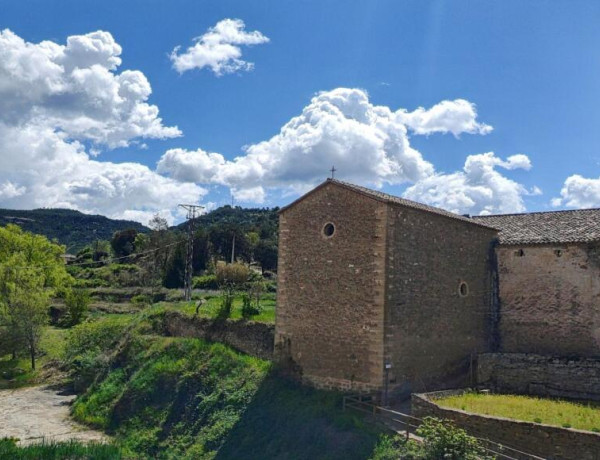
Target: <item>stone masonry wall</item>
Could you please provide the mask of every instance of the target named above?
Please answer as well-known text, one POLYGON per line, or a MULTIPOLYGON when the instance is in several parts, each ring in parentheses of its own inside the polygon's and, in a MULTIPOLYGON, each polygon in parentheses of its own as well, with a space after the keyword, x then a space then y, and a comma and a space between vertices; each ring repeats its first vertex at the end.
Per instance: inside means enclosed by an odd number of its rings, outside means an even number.
POLYGON ((443 408, 434 403, 433 399, 449 392, 439 392, 443 394, 432 393, 428 394, 412 394, 411 399, 412 415, 420 418, 431 416, 450 420, 473 436, 491 440, 513 448, 546 458, 558 460, 562 459, 575 460, 596 460, 600 458, 600 434, 596 433, 527 422, 517 421, 504 418, 479 415, 459 410, 443 408))
POLYGON ((478 386, 490 388, 498 392, 569 398, 600 401, 600 359, 584 358, 560 358, 530 354, 512 353, 490 353, 479 355, 477 367, 477 382, 478 386))
POLYGON ((496 231, 434 214, 394 205, 390 210, 388 237, 390 248, 387 255, 386 338, 386 361, 391 362, 390 384, 398 398, 412 391, 430 390, 469 385, 472 376, 471 356, 489 350, 491 338, 492 294, 490 259, 496 231), (459 291, 460 282, 467 282, 468 293, 462 297, 459 291))
POLYGON ((273 325, 250 321, 231 320, 217 321, 212 319, 197 317, 192 317, 173 311, 166 311, 164 318, 161 332, 171 336, 197 338, 224 343, 241 352, 267 360, 273 359, 274 329, 273 325))
POLYGON ((367 390, 380 388, 382 384, 383 352, 383 326, 384 276, 387 206, 381 202, 331 183, 327 183, 280 214, 277 310, 275 347, 278 360, 291 366, 307 381, 316 386, 352 390, 367 390), (334 223, 335 231, 331 237, 324 236, 323 229, 327 223, 334 223))
POLYGON ((541 246, 502 246, 497 249, 499 268, 501 352, 533 353, 560 356, 600 356, 600 249, 583 245, 545 245, 541 246))

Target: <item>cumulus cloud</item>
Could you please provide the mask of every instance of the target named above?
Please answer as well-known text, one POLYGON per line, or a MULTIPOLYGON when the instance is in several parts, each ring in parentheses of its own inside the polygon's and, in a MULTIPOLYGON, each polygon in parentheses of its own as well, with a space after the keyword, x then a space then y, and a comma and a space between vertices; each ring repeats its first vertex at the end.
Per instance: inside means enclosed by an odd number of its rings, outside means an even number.
POLYGON ((411 112, 404 110, 398 111, 398 118, 410 129, 417 134, 426 135, 434 133, 451 133, 457 137, 462 133, 479 134, 484 135, 489 133, 494 129, 489 125, 476 122, 477 114, 475 104, 463 99, 457 99, 453 101, 446 100, 439 103, 428 109, 421 107, 411 112))
MULTIPOLYGON (((230 161, 219 154, 196 150, 173 149, 166 152, 158 163, 157 171, 179 180, 203 183, 213 183, 229 186, 238 196, 259 202, 266 196, 265 187, 296 191, 308 188, 323 180, 332 164, 342 172, 345 180, 373 185, 412 183, 434 175, 434 166, 410 145, 408 130, 416 134, 425 134, 450 132, 457 136, 463 132, 483 134, 490 131, 491 127, 477 122, 474 105, 464 100, 444 101, 428 110, 420 108, 411 113, 403 109, 395 111, 386 106, 372 105, 366 92, 360 89, 338 88, 316 94, 302 112, 283 126, 278 134, 267 140, 247 147, 245 154, 230 161)), ((507 168, 527 160, 526 156, 514 156, 505 163, 507 168)))
POLYGON ((509 169, 531 169, 531 162, 527 156, 520 154, 511 156, 504 160, 498 157, 492 152, 482 154, 472 155, 467 157, 463 170, 448 174, 436 174, 420 180, 406 190, 403 196, 409 199, 422 202, 461 214, 467 213, 475 215, 482 215, 521 212, 525 211, 523 196, 542 193, 540 189, 536 187, 528 191, 524 186, 502 175, 496 168, 509 169))
POLYGON ((129 145, 143 138, 166 138, 180 136, 178 128, 164 126, 158 115, 158 108, 147 103, 152 88, 142 72, 129 70, 118 73, 121 49, 110 33, 100 31, 68 37, 65 46, 47 40, 38 44, 28 43, 9 30, 0 31, 0 205, 11 208, 65 207, 117 217, 137 216, 145 219, 148 213, 172 208, 181 200, 196 202, 206 191, 200 186, 163 177, 142 164, 103 162, 93 159, 102 149, 129 145))
POLYGON ((223 19, 201 36, 195 39, 195 44, 187 48, 186 52, 179 53, 181 47, 177 46, 171 53, 170 57, 174 68, 180 73, 194 69, 210 68, 217 76, 240 71, 249 71, 253 69, 254 64, 241 59, 242 53, 241 46, 247 46, 268 43, 270 39, 258 31, 247 32, 243 21, 239 19, 223 19))
POLYGON ((589 208, 600 207, 600 178, 586 178, 576 174, 566 179, 560 193, 560 197, 552 199, 552 205, 557 207, 563 205, 575 208, 589 208))

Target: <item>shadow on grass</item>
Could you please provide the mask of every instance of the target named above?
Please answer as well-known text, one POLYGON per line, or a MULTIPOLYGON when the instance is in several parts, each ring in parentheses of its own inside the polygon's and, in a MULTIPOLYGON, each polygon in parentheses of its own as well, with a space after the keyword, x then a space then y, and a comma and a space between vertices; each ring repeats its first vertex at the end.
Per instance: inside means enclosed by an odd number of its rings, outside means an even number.
POLYGON ((342 394, 326 391, 321 391, 306 387, 272 372, 265 379, 249 405, 223 442, 215 458, 219 460, 232 459, 367 459, 373 451, 381 431, 376 427, 363 420, 360 416, 342 412, 341 407, 342 394))

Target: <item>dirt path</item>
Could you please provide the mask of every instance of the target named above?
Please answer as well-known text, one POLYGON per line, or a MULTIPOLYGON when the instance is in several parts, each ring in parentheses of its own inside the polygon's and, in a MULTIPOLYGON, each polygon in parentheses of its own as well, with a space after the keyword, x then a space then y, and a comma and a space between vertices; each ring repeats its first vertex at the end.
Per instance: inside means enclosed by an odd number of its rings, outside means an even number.
POLYGON ((0 437, 14 437, 20 439, 20 444, 27 444, 41 441, 43 437, 48 440, 65 441, 71 439, 82 441, 102 441, 107 439, 103 433, 89 429, 76 423, 69 417, 69 405, 75 397, 62 395, 56 391, 44 386, 40 386, 11 390, 0 390, 0 437))

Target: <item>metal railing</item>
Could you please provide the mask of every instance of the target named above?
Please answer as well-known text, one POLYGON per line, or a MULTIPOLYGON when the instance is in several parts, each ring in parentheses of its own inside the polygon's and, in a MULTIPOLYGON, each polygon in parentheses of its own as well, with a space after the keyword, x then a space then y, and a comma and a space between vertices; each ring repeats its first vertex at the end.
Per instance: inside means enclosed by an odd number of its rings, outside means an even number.
MULTIPOLYGON (((403 433, 407 439, 412 438, 419 442, 422 440, 416 433, 417 429, 423 421, 423 419, 384 407, 377 405, 377 396, 373 394, 343 396, 343 410, 352 409, 370 415, 395 431, 403 433)), ((500 443, 489 439, 472 436, 477 439, 485 450, 487 454, 494 456, 499 459, 512 460, 544 460, 544 458, 500 443)))

